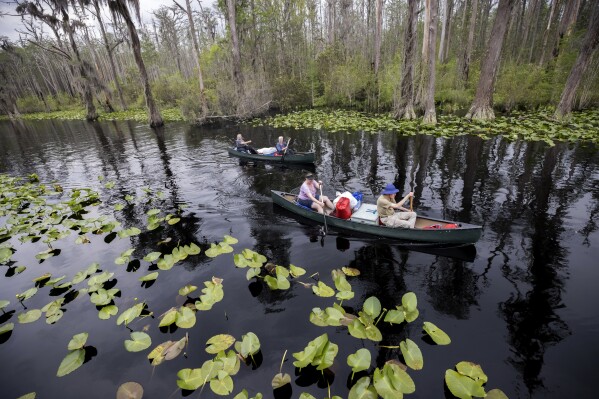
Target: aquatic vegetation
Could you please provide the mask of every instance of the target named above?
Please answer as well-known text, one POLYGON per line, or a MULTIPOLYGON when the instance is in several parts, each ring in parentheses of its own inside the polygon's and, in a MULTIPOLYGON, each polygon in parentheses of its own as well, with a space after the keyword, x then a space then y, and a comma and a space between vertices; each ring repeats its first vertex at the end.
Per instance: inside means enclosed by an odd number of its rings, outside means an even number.
MULTIPOLYGON (((48 112, 26 113, 21 115, 21 119, 28 120, 86 120, 86 111, 83 109, 78 109, 74 110, 69 110, 48 112)), ((126 111, 117 111, 110 113, 99 111, 99 121, 114 121, 132 120, 137 122, 144 123, 148 121, 148 114, 146 109, 130 109, 126 111)), ((166 122, 176 122, 185 120, 179 108, 161 109, 162 118, 166 122)), ((0 120, 8 120, 8 116, 2 115, 0 120)))
POLYGON ((571 118, 566 122, 555 121, 552 109, 543 109, 536 112, 523 112, 515 111, 507 115, 499 116, 493 121, 468 121, 455 115, 437 115, 438 124, 433 126, 422 124, 420 120, 413 121, 397 120, 386 114, 370 115, 354 111, 337 110, 333 111, 311 110, 289 113, 252 121, 255 126, 267 125, 277 128, 311 129, 335 132, 348 132, 362 131, 371 133, 386 132, 395 132, 405 136, 424 134, 440 137, 450 137, 469 134, 478 136, 484 139, 499 135, 511 140, 543 141, 550 145, 554 145, 556 141, 565 141, 569 142, 582 141, 599 144, 599 109, 573 113, 571 118))
MULTIPOLYGON (((41 268, 31 280, 32 286, 15 295, 24 310, 15 315, 21 329, 45 316, 47 324, 59 323, 72 299, 85 294, 101 321, 116 317, 113 327, 125 325, 131 339, 119 340, 127 352, 148 352, 147 357, 154 367, 183 354, 189 342, 189 336, 163 342, 151 349, 152 341, 146 329, 152 327, 171 332, 177 328, 190 329, 196 325, 201 311, 209 311, 224 298, 223 279, 216 276, 205 282, 197 297, 198 286, 194 280, 176 290, 178 303, 154 319, 148 300, 128 297, 115 284, 126 268, 109 265, 114 270, 102 270, 97 262, 84 266, 69 279, 68 275, 55 275, 43 269, 45 260, 61 255, 61 250, 53 247, 66 238, 82 245, 101 234, 108 245, 115 239, 128 239, 147 232, 133 226, 123 226, 110 215, 102 214, 99 205, 110 212, 120 212, 111 204, 104 204, 98 193, 86 188, 56 191, 56 186, 0 175, 0 215, 5 224, 0 227, 0 264, 12 271, 25 266, 16 267, 14 239, 33 245, 47 245, 47 249, 38 253, 41 268), (60 297, 54 298, 40 309, 27 309, 24 303, 45 288, 60 297), (132 330, 136 322, 144 318, 153 319, 150 324, 137 331, 132 330)), ((345 327, 353 337, 378 343, 385 338, 378 326, 381 320, 393 328, 403 323, 412 323, 420 318, 416 293, 408 292, 403 295, 399 304, 388 310, 375 295, 366 298, 363 303, 344 308, 343 302, 356 300, 350 278, 360 275, 359 270, 345 267, 331 270, 331 280, 320 280, 319 273, 309 275, 318 282, 304 282, 299 279, 307 274, 306 269, 292 264, 284 266, 274 264, 264 255, 247 248, 226 258, 239 269, 247 268, 246 279, 260 282, 271 290, 289 290, 293 284, 302 284, 320 298, 333 298, 329 303, 311 310, 308 320, 319 327, 345 327)), ((178 387, 185 390, 194 390, 207 386, 218 395, 231 395, 234 389, 233 377, 239 372, 242 361, 247 366, 260 364, 262 343, 254 332, 247 332, 239 339, 228 333, 215 335, 206 341, 205 352, 214 356, 199 367, 178 370, 176 382, 178 387)), ((395 345, 376 345, 380 348, 399 349, 403 363, 393 360, 373 369, 371 351, 363 347, 348 356, 346 362, 353 383, 355 373, 369 374, 358 379, 350 389, 349 398, 401 397, 415 391, 416 387, 406 369, 421 370, 424 366, 424 359, 414 337, 406 337, 395 345)), ((189 257, 203 252, 198 244, 185 244, 163 235, 153 248, 126 247, 114 260, 115 265, 126 265, 128 272, 136 272, 140 266, 140 259, 147 262, 148 270, 137 277, 138 281, 150 284, 165 272, 189 257)), ((301 374, 303 368, 312 367, 322 372, 327 369, 338 371, 339 367, 333 367, 340 347, 324 333, 293 354, 294 364, 301 374)), ((487 379, 479 365, 461 361, 454 370, 447 370, 445 380, 450 391, 458 397, 469 397, 482 393, 487 379)), ((125 195, 114 200, 125 200, 130 207, 143 203, 148 231, 169 226, 169 221, 182 218, 181 209, 172 213, 160 208, 153 202, 158 194, 149 189, 142 189, 142 196, 125 195)), ((73 335, 67 346, 68 353, 60 363, 57 373, 59 377, 73 372, 83 365, 86 359, 88 332, 73 335)), ((209 258, 230 254, 238 240, 226 234, 221 241, 212 243, 202 254, 209 258)), ((433 323, 424 321, 421 328, 436 345, 447 345, 452 341, 447 334, 433 323)), ((137 382, 120 385, 117 397, 141 397, 143 389, 137 382)), ((279 371, 271 381, 272 389, 279 389, 291 383, 290 375, 282 371, 286 350, 279 371)), ((10 338, 15 326, 6 319, 0 327, 0 334, 3 340, 10 338)), ((0 309, 4 315, 11 304, 9 300, 1 299, 0 309)), ((487 392, 488 397, 502 398, 503 393, 497 389, 487 392)), ((248 390, 242 390, 234 398, 249 398, 248 390)), ((312 398, 309 393, 301 393, 301 398, 312 398)), ((262 394, 256 393, 254 399, 262 398, 262 394)), ((5 274, 9 279, 15 272, 5 274)))

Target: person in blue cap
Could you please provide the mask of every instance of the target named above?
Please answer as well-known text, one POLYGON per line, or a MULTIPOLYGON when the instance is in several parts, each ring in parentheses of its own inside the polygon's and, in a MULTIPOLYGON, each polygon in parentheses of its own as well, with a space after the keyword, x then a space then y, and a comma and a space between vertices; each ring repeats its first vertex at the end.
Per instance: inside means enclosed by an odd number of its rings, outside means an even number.
POLYGON ((404 208, 403 204, 411 197, 415 194, 412 192, 408 193, 400 202, 396 202, 395 195, 400 191, 390 182, 382 191, 380 196, 377 201, 377 211, 382 223, 389 227, 393 227, 414 228, 417 216, 416 212, 412 212, 408 209, 404 208), (396 212, 397 209, 401 212, 396 212))

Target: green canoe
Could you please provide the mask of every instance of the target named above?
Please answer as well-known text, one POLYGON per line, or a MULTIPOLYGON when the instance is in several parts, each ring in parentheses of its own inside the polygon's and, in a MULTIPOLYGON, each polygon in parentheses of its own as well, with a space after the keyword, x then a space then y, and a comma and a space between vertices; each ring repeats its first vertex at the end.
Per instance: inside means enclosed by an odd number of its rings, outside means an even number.
POLYGON ((245 160, 252 161, 260 161, 272 163, 291 164, 310 164, 314 163, 315 155, 314 157, 314 152, 297 152, 293 154, 287 154, 283 156, 262 155, 258 154, 251 154, 244 152, 237 151, 235 148, 228 148, 228 153, 233 156, 241 158, 245 160))
POLYGON ((337 228, 344 230, 386 238, 412 242, 426 243, 434 245, 457 244, 473 244, 481 237, 482 227, 470 224, 418 216, 415 228, 411 229, 401 228, 393 228, 351 219, 341 219, 333 216, 320 214, 296 203, 297 196, 286 192, 271 190, 271 196, 274 203, 296 214, 324 225, 324 217, 328 227, 337 228), (454 224, 458 227, 450 228, 444 228, 449 224, 454 224), (425 228, 428 226, 436 226, 439 228, 425 228))

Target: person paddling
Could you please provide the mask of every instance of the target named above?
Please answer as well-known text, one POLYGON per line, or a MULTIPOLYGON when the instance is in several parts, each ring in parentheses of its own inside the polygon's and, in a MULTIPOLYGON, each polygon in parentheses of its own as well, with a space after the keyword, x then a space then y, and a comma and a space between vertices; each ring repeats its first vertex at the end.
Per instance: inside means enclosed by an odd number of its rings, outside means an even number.
POLYGON ((284 138, 283 136, 279 136, 276 145, 275 145, 277 152, 278 155, 291 155, 293 154, 293 150, 287 147, 289 143, 284 143, 284 138))
POLYGON ((416 212, 413 212, 403 207, 403 204, 411 197, 415 194, 412 192, 408 193, 398 204, 395 199, 395 195, 400 191, 390 182, 382 191, 380 196, 377 201, 377 209, 381 222, 388 227, 393 227, 414 228, 417 216, 416 212), (395 212, 395 210, 400 210, 400 212, 395 212))
POLYGON ((305 175, 305 180, 300 189, 298 197, 298 201, 300 204, 312 209, 322 214, 327 211, 327 214, 334 209, 334 206, 327 196, 321 196, 316 192, 323 185, 322 181, 316 181, 312 172, 305 175), (326 208, 330 209, 329 212, 326 208))
POLYGON ((236 149, 237 151, 248 152, 251 154, 257 154, 257 152, 254 148, 250 146, 251 140, 245 141, 242 135, 243 134, 238 134, 236 140, 236 149))

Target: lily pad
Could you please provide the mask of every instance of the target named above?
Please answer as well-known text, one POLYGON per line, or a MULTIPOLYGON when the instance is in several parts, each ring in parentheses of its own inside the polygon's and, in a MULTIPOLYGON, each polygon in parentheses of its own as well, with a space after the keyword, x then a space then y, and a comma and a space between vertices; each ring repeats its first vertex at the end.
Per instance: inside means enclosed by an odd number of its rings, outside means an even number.
POLYGON ((84 363, 85 355, 85 349, 78 349, 72 351, 64 358, 60 364, 57 372, 57 376, 60 377, 69 374, 77 369, 84 363))
POLYGON ((442 330, 432 323, 424 321, 423 330, 427 333, 436 344, 441 345, 447 345, 451 343, 450 337, 442 330))
POLYGON ((127 382, 118 387, 116 398, 119 399, 142 399, 144 391, 142 385, 136 382, 127 382))
POLYGON ((145 282, 152 281, 156 280, 159 274, 158 272, 153 272, 139 278, 138 280, 142 282, 145 282))
POLYGON ((80 333, 73 336, 71 340, 69 342, 67 348, 69 350, 75 350, 83 348, 85 344, 87 341, 89 334, 84 332, 85 333, 80 333))
POLYGON ((1 326, 0 327, 0 335, 7 333, 13 330, 14 328, 14 323, 8 323, 1 326))
POLYGON ((188 295, 196 290, 197 290, 197 286, 191 285, 192 284, 188 284, 180 289, 179 288, 178 294, 182 296, 184 296, 188 295))
POLYGON ((360 275, 360 270, 353 268, 346 267, 342 267, 342 271, 348 276, 356 276, 360 275))
POLYGON ((335 291, 330 287, 321 281, 319 281, 318 284, 312 287, 313 292, 318 296, 323 297, 331 297, 335 295, 335 291))
POLYGON ((408 338, 404 341, 400 342, 400 349, 406 363, 409 367, 415 370, 421 370, 423 367, 423 357, 421 352, 419 348, 416 343, 408 338))
POLYGON ((131 340, 125 340, 124 345, 127 351, 132 352, 138 352, 147 349, 151 344, 151 338, 147 333, 143 332, 133 332, 129 335, 131 336, 131 340))
POLYGON ((378 395, 374 387, 370 385, 370 378, 366 376, 359 379, 352 387, 349 392, 348 399, 377 399, 378 395))
POLYGON ((215 354, 219 352, 228 349, 235 342, 235 338, 233 336, 226 334, 220 334, 210 338, 206 343, 207 347, 205 349, 207 353, 211 354, 215 354))
POLYGON ((449 389, 453 395, 461 399, 470 399, 473 397, 485 397, 486 393, 482 385, 478 383, 471 378, 452 370, 447 369, 445 375, 445 381, 449 389))
POLYGON ((271 385, 273 389, 277 389, 283 387, 283 386, 291 383, 291 378, 289 374, 285 373, 277 373, 273 378, 271 382, 271 385))
POLYGON ((31 323, 36 321, 41 317, 42 311, 38 309, 33 309, 23 313, 22 313, 18 315, 18 319, 21 324, 31 323))
POLYGON ((257 336, 253 332, 249 332, 242 336, 240 351, 241 356, 245 358, 252 355, 256 354, 260 349, 260 342, 257 336))
POLYGON ((195 312, 186 306, 183 306, 178 309, 175 324, 180 328, 190 328, 194 326, 196 322, 195 312))
POLYGON ((371 354, 369 350, 365 348, 361 348, 356 353, 350 354, 347 358, 347 363, 352 369, 353 374, 354 373, 369 369, 370 368, 371 362, 371 354))
POLYGON ((480 365, 470 362, 464 361, 460 361, 456 366, 457 371, 461 374, 469 377, 478 382, 479 380, 483 384, 488 381, 488 377, 483 371, 480 365))

